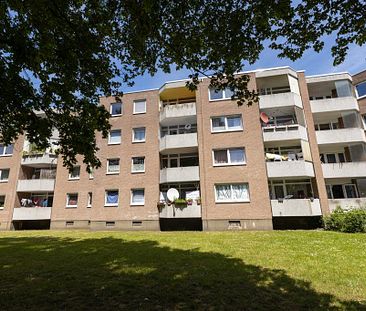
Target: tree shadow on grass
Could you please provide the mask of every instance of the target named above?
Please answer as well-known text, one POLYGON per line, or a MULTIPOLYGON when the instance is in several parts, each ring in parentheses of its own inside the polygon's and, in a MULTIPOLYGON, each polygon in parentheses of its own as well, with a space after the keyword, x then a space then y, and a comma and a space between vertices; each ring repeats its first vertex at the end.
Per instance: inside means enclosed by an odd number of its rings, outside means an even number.
POLYGON ((222 254, 169 248, 149 240, 135 241, 112 238, 88 239, 80 240, 68 238, 40 237, 0 238, 0 310, 94 310, 98 309, 111 310, 119 309, 136 310, 286 310, 366 310, 365 305, 355 301, 342 301, 331 295, 319 293, 312 289, 310 283, 291 278, 282 270, 273 270, 246 264, 241 260, 227 257, 222 254))

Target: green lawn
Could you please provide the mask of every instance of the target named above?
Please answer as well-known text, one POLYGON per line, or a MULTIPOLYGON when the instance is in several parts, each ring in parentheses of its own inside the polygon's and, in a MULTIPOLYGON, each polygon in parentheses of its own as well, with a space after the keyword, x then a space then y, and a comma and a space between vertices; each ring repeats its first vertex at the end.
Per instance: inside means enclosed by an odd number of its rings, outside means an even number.
POLYGON ((72 231, 64 232, 0 232, 0 310, 97 310, 125 309, 132 310, 189 310, 194 309, 207 310, 366 310, 366 234, 346 234, 317 231, 249 232, 196 232, 162 233, 88 232, 72 231))

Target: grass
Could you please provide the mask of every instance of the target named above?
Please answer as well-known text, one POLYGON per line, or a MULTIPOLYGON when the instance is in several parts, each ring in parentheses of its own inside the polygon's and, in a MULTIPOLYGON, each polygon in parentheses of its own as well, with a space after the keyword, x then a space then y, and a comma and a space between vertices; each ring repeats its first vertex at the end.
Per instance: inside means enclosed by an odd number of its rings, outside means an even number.
POLYGON ((59 231, 7 232, 0 234, 0 310, 113 310, 117 309, 138 310, 344 310, 366 310, 366 234, 347 234, 317 231, 249 232, 209 232, 147 233, 59 231))

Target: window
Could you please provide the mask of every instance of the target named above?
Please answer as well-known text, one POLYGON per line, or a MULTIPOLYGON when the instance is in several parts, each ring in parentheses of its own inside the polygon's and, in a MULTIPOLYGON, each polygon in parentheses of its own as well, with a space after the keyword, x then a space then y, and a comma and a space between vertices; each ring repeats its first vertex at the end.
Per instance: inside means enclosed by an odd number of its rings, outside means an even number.
POLYGON ((144 200, 144 189, 132 189, 131 192, 131 205, 144 205, 145 201, 144 200))
POLYGON ((92 205, 92 192, 88 192, 88 197, 87 206, 89 209, 92 205))
POLYGON ((181 167, 198 166, 199 164, 199 158, 197 153, 193 153, 191 154, 185 153, 187 154, 174 154, 162 155, 161 158, 161 169, 168 168, 181 167))
POLYGON ((226 88, 223 90, 218 90, 211 88, 209 90, 209 100, 214 100, 227 99, 231 99, 232 95, 233 97, 233 92, 230 88, 226 88))
POLYGON ((89 179, 94 179, 94 170, 95 169, 91 168, 89 174, 89 179))
POLYGON ((362 82, 360 84, 356 85, 356 89, 357 95, 358 98, 366 96, 366 81, 362 82))
POLYGON ((78 199, 78 194, 76 193, 69 193, 68 192, 67 197, 66 207, 72 208, 77 207, 78 199))
POLYGON ((145 128, 143 127, 141 128, 134 128, 133 131, 133 142, 145 142, 145 128))
POLYGON ((299 179, 297 180, 274 180, 269 182, 269 186, 270 198, 274 200, 275 199, 308 199, 313 197, 313 193, 310 179, 299 179))
POLYGON ((163 137, 167 135, 176 135, 192 133, 197 133, 197 124, 196 124, 186 123, 188 124, 179 125, 175 125, 165 126, 161 127, 161 132, 160 130, 161 136, 162 137, 163 137))
POLYGON ((0 172, 0 182, 6 182, 8 181, 10 169, 1 169, 0 172))
POLYGON ((249 197, 248 184, 244 183, 242 184, 225 184, 215 185, 215 194, 216 202, 249 202, 249 197))
POLYGON ((119 130, 111 130, 109 134, 108 144, 120 144, 121 142, 121 130, 117 129, 119 130))
POLYGON ((346 184, 342 185, 338 184, 339 185, 327 185, 327 190, 328 198, 330 199, 334 199, 353 198, 357 198, 359 197, 356 186, 355 184, 346 184))
POLYGON ((117 190, 106 190, 105 193, 105 206, 118 206, 119 198, 119 191, 117 190))
POLYGON ((146 113, 146 100, 137 100, 139 101, 134 101, 133 106, 133 114, 139 114, 146 113))
POLYGON ((107 162, 107 174, 118 174, 120 171, 120 160, 118 159, 108 159, 107 162))
POLYGON ((0 144, 0 156, 8 156, 13 154, 13 144, 11 144, 7 146, 3 145, 5 144, 0 144))
POLYGON ((145 157, 133 157, 132 160, 132 171, 133 173, 138 172, 145 172, 145 157))
POLYGON ((241 130, 243 129, 241 116, 239 115, 234 115, 232 116, 226 116, 212 117, 211 120, 211 131, 214 132, 232 131, 241 130))
POLYGON ((5 206, 5 195, 0 195, 0 210, 3 210, 5 206))
POLYGON ((122 115, 122 103, 112 103, 110 106, 110 112, 111 116, 118 116, 122 115))
POLYGON ((213 157, 214 161, 213 162, 214 166, 227 165, 240 165, 245 164, 245 155, 244 148, 230 148, 232 149, 214 150, 213 153, 213 157))
POLYGON ((322 163, 342 163, 346 162, 345 156, 344 153, 328 153, 324 154, 320 154, 320 158, 322 163))
POLYGON ((69 174, 69 179, 71 180, 75 180, 80 179, 80 166, 74 166, 72 170, 69 174))

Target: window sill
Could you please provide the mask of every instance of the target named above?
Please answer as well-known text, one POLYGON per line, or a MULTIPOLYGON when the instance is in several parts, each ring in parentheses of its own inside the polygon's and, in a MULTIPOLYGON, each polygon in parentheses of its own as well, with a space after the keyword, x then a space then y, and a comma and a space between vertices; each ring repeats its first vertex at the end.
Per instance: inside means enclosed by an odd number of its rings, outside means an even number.
POLYGON ((141 141, 132 141, 132 143, 144 143, 147 141, 145 140, 141 141))
POLYGON ((69 181, 73 181, 80 180, 80 178, 68 178, 69 181))
POLYGON ((134 115, 146 114, 146 111, 142 112, 133 112, 133 116, 134 115))
POLYGON ((0 157, 10 157, 14 154, 2 154, 4 155, 0 155, 0 157))
POLYGON ((212 131, 211 129, 211 133, 213 134, 220 133, 235 132, 242 132, 243 130, 243 128, 239 129, 225 130, 212 131))
POLYGON ((118 207, 118 203, 116 204, 104 204, 104 207, 118 207))
POLYGON ((357 101, 358 100, 366 98, 366 95, 361 95, 363 96, 357 97, 357 101))
POLYGON ((132 174, 136 174, 145 173, 145 170, 141 171, 131 171, 132 174))
POLYGON ((146 204, 144 203, 130 203, 130 206, 143 206, 146 204))
POLYGON ((120 145, 121 143, 122 142, 118 142, 114 143, 109 142, 108 145, 120 145))
POLYGON ((250 203, 250 200, 234 200, 232 201, 215 201, 216 204, 226 204, 235 203, 233 204, 238 203, 250 203))
POLYGON ((121 172, 107 172, 106 175, 117 175, 121 172))
POLYGON ((233 100, 231 98, 230 96, 230 98, 226 98, 216 99, 209 99, 209 102, 214 102, 227 101, 235 101, 235 99, 233 100))
POLYGON ((7 180, 0 180, 0 183, 7 183, 9 181, 7 180))
POLYGON ((118 117, 122 116, 124 114, 114 114, 116 115, 111 115, 111 118, 118 117))
POLYGON ((87 208, 91 208, 93 206, 91 205, 87 205, 87 208))
POLYGON ((228 167, 233 166, 246 166, 246 162, 241 162, 243 163, 239 163, 231 164, 233 163, 217 164, 213 164, 213 167, 225 167, 230 166, 228 167))
POLYGON ((4 207, 0 207, 0 210, 4 210, 4 207))
POLYGON ((68 205, 67 204, 66 209, 73 209, 77 208, 77 205, 68 205))

